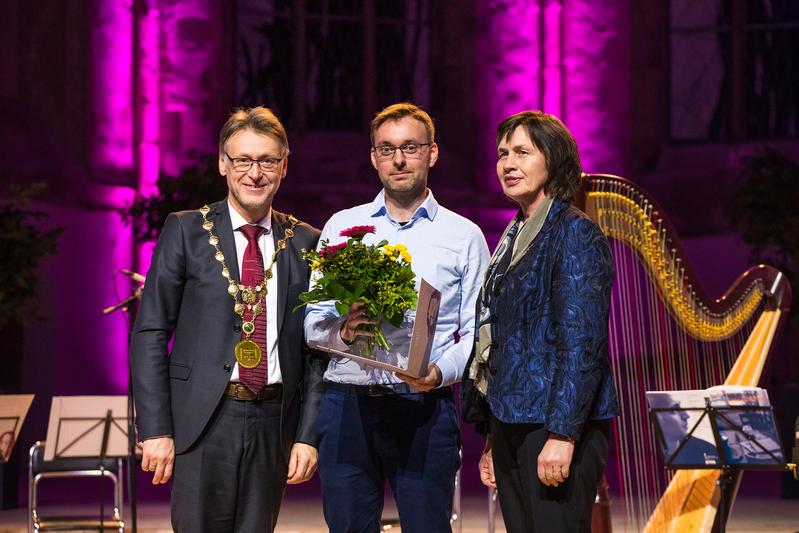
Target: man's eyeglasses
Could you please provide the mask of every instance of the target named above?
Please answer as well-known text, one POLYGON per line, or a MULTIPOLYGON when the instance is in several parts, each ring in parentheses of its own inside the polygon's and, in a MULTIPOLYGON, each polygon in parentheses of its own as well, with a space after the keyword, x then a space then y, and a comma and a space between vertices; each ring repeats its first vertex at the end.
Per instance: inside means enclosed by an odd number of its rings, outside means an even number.
POLYGON ((421 147, 428 146, 432 143, 422 143, 408 142, 410 143, 405 143, 400 146, 396 146, 388 144, 383 144, 373 147, 377 158, 382 160, 386 159, 393 158, 396 150, 400 150, 404 156, 410 159, 416 159, 421 157, 421 147))
POLYGON ((259 169, 264 172, 271 172, 277 170, 280 164, 287 154, 284 154, 281 158, 270 157, 262 158, 264 159, 236 158, 232 157, 225 152, 226 157, 230 160, 234 169, 239 172, 248 172, 251 168, 253 164, 257 164, 259 169))

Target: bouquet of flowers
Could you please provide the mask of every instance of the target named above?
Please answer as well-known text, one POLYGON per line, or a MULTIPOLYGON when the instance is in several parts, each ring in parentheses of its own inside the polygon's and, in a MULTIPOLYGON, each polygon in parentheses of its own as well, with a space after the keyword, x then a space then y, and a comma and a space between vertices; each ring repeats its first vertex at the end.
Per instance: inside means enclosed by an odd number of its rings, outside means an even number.
POLYGON ((331 246, 327 240, 322 241, 319 251, 308 251, 303 255, 314 273, 315 286, 312 290, 299 295, 302 305, 333 300, 340 315, 346 315, 351 305, 359 301, 365 304, 364 308, 372 320, 376 320, 377 324, 365 326, 368 330, 374 333, 374 337, 365 337, 366 352, 369 357, 373 355, 375 345, 387 351, 390 347, 381 327, 383 319, 397 328, 403 322, 405 311, 416 309, 417 297, 415 286, 415 275, 411 267, 411 257, 403 244, 390 245, 385 239, 374 245, 367 245, 362 242, 365 235, 375 232, 375 226, 356 226, 340 232, 340 236, 347 237, 347 241, 331 246))

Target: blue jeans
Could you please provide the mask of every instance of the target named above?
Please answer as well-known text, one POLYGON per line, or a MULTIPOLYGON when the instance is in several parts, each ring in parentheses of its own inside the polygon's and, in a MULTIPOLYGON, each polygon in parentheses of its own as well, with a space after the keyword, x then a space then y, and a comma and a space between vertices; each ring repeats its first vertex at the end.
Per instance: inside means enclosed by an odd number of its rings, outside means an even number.
POLYGON ((451 389, 445 388, 426 393, 370 395, 368 387, 328 383, 316 420, 321 434, 318 469, 321 481, 325 519, 331 533, 378 532, 381 518, 386 480, 390 483, 397 505, 402 531, 406 533, 450 532, 455 475, 460 465, 460 435, 451 389))

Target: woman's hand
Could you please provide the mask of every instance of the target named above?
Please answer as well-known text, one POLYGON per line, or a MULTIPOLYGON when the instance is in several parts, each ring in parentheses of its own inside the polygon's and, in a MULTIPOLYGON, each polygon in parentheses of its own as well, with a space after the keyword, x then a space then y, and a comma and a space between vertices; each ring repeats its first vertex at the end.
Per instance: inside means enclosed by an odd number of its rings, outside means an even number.
POLYGON ((491 439, 490 434, 486 440, 485 446, 479 461, 478 467, 479 469, 481 482, 486 486, 490 488, 496 488, 496 481, 494 471, 491 439))
POLYGON ((539 479, 543 484, 548 486, 557 487, 567 479, 575 445, 573 441, 562 437, 550 434, 538 458, 537 462, 538 466, 537 470, 539 479))

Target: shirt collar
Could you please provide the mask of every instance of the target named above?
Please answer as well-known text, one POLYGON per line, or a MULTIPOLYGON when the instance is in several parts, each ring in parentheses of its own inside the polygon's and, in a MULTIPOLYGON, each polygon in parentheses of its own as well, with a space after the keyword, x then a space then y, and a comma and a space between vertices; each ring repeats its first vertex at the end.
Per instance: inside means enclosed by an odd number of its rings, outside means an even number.
MULTIPOLYGON (((425 217, 432 221, 435 217, 437 213, 439 205, 431 190, 428 187, 426 198, 413 214, 410 220, 412 221, 421 217, 425 217)), ((389 217, 385 201, 385 193, 382 189, 372 202, 370 210, 372 217, 383 216, 389 217)))
MULTIPOLYGON (((249 224, 236 210, 232 205, 228 198, 227 203, 233 231, 235 231, 244 226, 249 224)), ((271 231, 271 207, 264 217, 255 224, 265 229, 264 234, 269 234, 271 231)))

